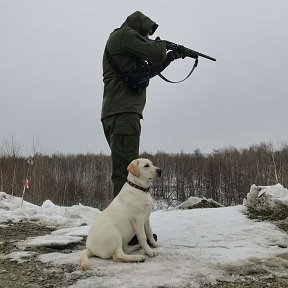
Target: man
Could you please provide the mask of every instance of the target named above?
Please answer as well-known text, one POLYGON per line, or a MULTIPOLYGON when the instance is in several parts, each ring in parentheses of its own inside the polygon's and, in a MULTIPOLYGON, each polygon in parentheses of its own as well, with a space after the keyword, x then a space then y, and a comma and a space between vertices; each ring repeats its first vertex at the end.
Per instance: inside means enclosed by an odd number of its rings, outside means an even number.
POLYGON ((139 11, 136 11, 128 17, 121 27, 112 32, 106 44, 103 60, 103 76, 104 88, 101 119, 103 125, 104 133, 111 150, 112 162, 112 180, 114 187, 114 197, 118 194, 127 179, 127 167, 131 161, 139 157, 139 145, 141 129, 140 120, 144 117, 142 115, 146 100, 146 88, 149 83, 149 78, 153 77, 162 71, 175 59, 182 58, 186 56, 173 51, 167 52, 164 44, 160 39, 156 41, 149 40, 149 35, 153 34, 158 26, 156 23, 139 11))

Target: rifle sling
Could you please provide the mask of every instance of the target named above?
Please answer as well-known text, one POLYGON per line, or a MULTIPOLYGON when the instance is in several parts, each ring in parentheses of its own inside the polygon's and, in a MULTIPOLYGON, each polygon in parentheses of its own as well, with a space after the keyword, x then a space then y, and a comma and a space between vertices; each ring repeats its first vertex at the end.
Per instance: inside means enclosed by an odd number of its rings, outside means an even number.
POLYGON ((187 76, 182 80, 178 81, 172 81, 168 79, 160 73, 158 73, 158 76, 164 80, 165 81, 171 83, 180 83, 184 81, 188 78, 190 77, 190 76, 193 72, 197 66, 198 64, 198 58, 196 58, 193 66, 191 70, 187 76))
MULTIPOLYGON (((123 80, 123 72, 122 72, 112 56, 111 55, 108 50, 106 46, 104 52, 107 58, 108 62, 123 80)), ((168 79, 160 73, 158 73, 159 77, 163 79, 165 81, 171 83, 180 83, 184 81, 189 78, 197 66, 198 64, 198 58, 196 58, 193 66, 191 70, 187 76, 182 80, 178 81, 172 81, 168 79)))

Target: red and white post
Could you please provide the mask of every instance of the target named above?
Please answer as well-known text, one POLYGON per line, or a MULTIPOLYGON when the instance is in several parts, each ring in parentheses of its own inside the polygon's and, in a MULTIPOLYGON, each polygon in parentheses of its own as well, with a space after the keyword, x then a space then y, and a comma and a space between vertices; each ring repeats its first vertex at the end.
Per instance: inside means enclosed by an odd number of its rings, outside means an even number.
POLYGON ((25 193, 26 189, 29 189, 29 177, 31 173, 33 162, 33 160, 29 158, 27 161, 27 170, 26 177, 23 182, 22 201, 21 199, 21 209, 22 209, 24 198, 25 193))

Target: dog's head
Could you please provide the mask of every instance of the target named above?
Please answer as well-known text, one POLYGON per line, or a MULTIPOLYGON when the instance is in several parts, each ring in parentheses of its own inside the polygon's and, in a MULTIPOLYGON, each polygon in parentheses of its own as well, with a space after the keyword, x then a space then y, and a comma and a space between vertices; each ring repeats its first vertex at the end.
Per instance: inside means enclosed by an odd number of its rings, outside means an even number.
POLYGON ((157 178, 161 176, 161 169, 153 165, 151 161, 147 159, 142 158, 138 158, 140 159, 133 160, 129 165, 127 169, 129 173, 136 177, 140 179, 147 180, 149 180, 157 178))

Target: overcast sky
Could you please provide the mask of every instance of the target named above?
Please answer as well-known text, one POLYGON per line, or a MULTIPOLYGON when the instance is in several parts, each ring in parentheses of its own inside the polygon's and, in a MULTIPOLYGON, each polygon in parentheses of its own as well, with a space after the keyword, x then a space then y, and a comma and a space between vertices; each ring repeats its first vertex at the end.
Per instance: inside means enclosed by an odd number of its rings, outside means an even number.
MULTIPOLYGON (((129 14, 138 9, 160 25, 155 35, 217 58, 217 63, 201 58, 198 67, 189 79, 179 84, 168 84, 158 77, 153 78, 147 92, 147 102, 142 123, 141 150, 154 153, 160 150, 167 152, 192 152, 198 148, 205 153, 231 145, 239 148, 270 141, 277 146, 287 142, 288 72, 288 0, 235 0, 179 1, 173 2, 149 0, 144 1, 40 0, 0 0, 0 141, 13 137, 24 153, 32 153, 34 147, 38 152, 47 153, 61 152, 66 153, 110 153, 102 129, 100 118, 103 88, 102 75, 102 57, 105 43, 111 31, 120 26, 129 14)), ((186 76, 195 62, 191 59, 182 59, 172 64, 162 73, 172 80, 180 80, 186 76)))

